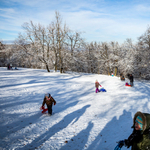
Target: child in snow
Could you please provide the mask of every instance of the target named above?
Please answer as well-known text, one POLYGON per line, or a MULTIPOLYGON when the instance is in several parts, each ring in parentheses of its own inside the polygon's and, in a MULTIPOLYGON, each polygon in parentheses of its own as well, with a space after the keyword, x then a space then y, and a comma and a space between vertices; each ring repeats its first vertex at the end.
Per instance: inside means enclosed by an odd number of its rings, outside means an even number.
POLYGON ((125 86, 132 86, 127 82, 126 81, 125 86))
POLYGON ((134 128, 132 134, 128 137, 129 138, 121 141, 118 142, 120 143, 116 146, 115 150, 119 150, 123 147, 121 146, 126 146, 128 149, 131 145, 132 147, 132 149, 130 150, 150 150, 150 114, 146 113, 138 112, 134 115, 133 123, 133 127, 131 128, 134 128))
POLYGON ((101 88, 101 86, 97 80, 95 81, 96 93, 100 92, 99 89, 99 85, 101 88))
POLYGON ((52 108, 53 102, 55 106, 56 102, 52 96, 48 93, 46 93, 41 107, 43 110, 44 108, 45 103, 46 103, 48 110, 48 114, 52 115, 52 108))

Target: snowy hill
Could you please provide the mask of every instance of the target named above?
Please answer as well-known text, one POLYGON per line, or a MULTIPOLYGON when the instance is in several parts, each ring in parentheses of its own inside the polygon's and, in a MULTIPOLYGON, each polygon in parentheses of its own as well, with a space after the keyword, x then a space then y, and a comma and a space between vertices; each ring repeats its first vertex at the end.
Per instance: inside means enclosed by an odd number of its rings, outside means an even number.
MULTIPOLYGON (((125 87, 125 82, 120 80, 120 78, 116 77, 102 75, 88 74, 62 74, 54 72, 49 73, 45 70, 31 69, 8 70, 2 67, 0 69, 0 150, 32 150, 36 149, 43 150, 113 150, 117 144, 115 142, 129 137, 132 131, 131 127, 134 114, 138 111, 150 113, 150 101, 149 103, 150 95, 150 82, 135 81, 134 87, 125 87), (54 115, 50 116, 41 113, 40 107, 41 107, 45 92, 50 92, 53 97, 57 102, 57 103, 53 108, 54 115), (95 93, 95 82, 96 78, 107 91, 102 93, 95 93)), ((124 150, 128 148, 121 148, 124 150)))

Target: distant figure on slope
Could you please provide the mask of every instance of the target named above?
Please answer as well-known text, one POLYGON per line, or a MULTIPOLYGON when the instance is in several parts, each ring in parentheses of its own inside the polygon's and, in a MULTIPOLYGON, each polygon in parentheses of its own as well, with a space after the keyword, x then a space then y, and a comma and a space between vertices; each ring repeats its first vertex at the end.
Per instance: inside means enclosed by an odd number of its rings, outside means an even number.
POLYGON ((96 93, 100 92, 99 87, 99 86, 102 87, 96 79, 95 83, 96 91, 95 90, 96 93))
POLYGON ((125 81, 125 78, 123 74, 121 72, 120 77, 121 81, 125 81))
POLYGON ((131 88, 133 85, 134 78, 132 74, 131 73, 129 77, 131 88))
POLYGON ((127 82, 126 81, 125 86, 131 87, 131 85, 127 82))
POLYGON ((138 112, 134 115, 133 122, 133 127, 132 125, 133 130, 132 134, 128 137, 129 138, 121 141, 119 141, 119 142, 117 146, 116 146, 114 150, 121 150, 122 147, 125 146, 128 148, 131 146, 132 146, 131 150, 150 150, 150 114, 146 113, 138 112))
POLYGON ((42 104, 41 109, 43 109, 42 113, 43 113, 48 110, 48 114, 51 115, 52 115, 52 108, 53 102, 55 106, 56 102, 52 96, 50 95, 52 94, 46 93, 42 104), (44 104, 45 106, 45 102, 46 104, 48 109, 45 109, 44 104))
POLYGON ((17 66, 16 68, 15 66, 15 70, 18 70, 17 66))
POLYGON ((7 64, 7 70, 10 70, 10 64, 7 64))

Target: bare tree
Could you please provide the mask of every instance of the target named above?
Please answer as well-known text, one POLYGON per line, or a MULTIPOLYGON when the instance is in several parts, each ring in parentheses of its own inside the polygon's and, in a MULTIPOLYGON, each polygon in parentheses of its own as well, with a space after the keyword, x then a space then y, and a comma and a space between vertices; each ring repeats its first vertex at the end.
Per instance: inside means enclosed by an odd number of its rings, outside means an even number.
POLYGON ((104 68, 107 68, 107 74, 110 75, 110 70, 111 72, 110 65, 110 61, 109 56, 110 58, 109 53, 109 48, 107 43, 105 42, 104 41, 101 45, 100 51, 98 52, 100 52, 100 56, 102 60, 104 68))
POLYGON ((87 42, 86 47, 86 55, 85 56, 87 57, 88 71, 90 73, 97 73, 97 66, 96 68, 97 64, 96 49, 96 48, 93 42, 92 42, 88 44, 87 42))
POLYGON ((129 73, 134 73, 135 68, 134 67, 135 57, 136 53, 136 49, 134 45, 132 44, 132 40, 130 39, 126 39, 126 41, 122 44, 120 48, 119 55, 118 63, 119 69, 122 74, 127 75, 129 73))
POLYGON ((21 35, 21 33, 16 41, 16 43, 19 49, 21 49, 29 55, 32 56, 33 59, 37 61, 36 62, 37 64, 40 60, 40 62, 45 64, 47 71, 50 72, 49 67, 49 55, 50 51, 49 44, 50 46, 50 41, 47 34, 46 28, 40 24, 36 25, 31 20, 30 23, 25 23, 23 24, 23 28, 25 31, 25 35, 21 35))
POLYGON ((5 46, 1 40, 0 43, 0 66, 5 66, 6 56, 6 51, 5 46))
POLYGON ((110 57, 109 56, 110 61, 111 71, 114 72, 115 77, 116 76, 118 72, 118 64, 119 54, 120 48, 118 42, 110 42, 110 47, 109 45, 110 51, 109 49, 110 53, 109 55, 110 57))
POLYGON ((75 62, 74 55, 74 51, 79 50, 77 49, 82 49, 84 42, 84 41, 81 37, 81 32, 75 32, 71 30, 69 30, 66 35, 66 39, 67 38, 65 43, 68 48, 71 52, 71 57, 68 58, 70 58, 69 61, 71 69, 71 70, 75 70, 74 66, 75 62))
POLYGON ((139 72, 140 77, 148 79, 150 79, 150 27, 148 27, 144 34, 139 37, 138 40, 138 45, 136 58, 136 62, 137 66, 135 67, 138 67, 138 71, 136 72, 139 72))
POLYGON ((62 20, 60 15, 59 12, 56 11, 55 14, 55 21, 50 24, 47 29, 48 29, 49 35, 49 37, 51 41, 51 46, 50 44, 51 49, 54 53, 55 59, 52 58, 53 60, 54 65, 55 69, 56 72, 57 70, 58 65, 59 63, 59 67, 61 74, 63 70, 63 65, 62 61, 63 57, 62 52, 64 48, 65 44, 66 37, 67 33, 69 30, 67 26, 65 25, 67 24, 62 25, 62 20))
POLYGON ((56 11, 55 13, 56 17, 55 15, 56 19, 56 24, 55 22, 56 30, 56 37, 57 47, 59 54, 59 62, 60 72, 61 74, 63 70, 62 57, 62 53, 61 55, 64 44, 67 32, 68 32, 68 29, 65 23, 63 27, 62 26, 62 22, 61 17, 59 13, 59 12, 56 11))

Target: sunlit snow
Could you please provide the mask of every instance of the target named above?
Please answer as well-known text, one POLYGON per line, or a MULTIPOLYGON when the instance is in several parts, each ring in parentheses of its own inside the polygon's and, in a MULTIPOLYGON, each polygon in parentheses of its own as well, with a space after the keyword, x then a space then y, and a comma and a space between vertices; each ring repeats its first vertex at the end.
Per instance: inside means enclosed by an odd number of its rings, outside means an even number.
MULTIPOLYGON (((123 139, 128 138, 132 131, 131 127, 133 122, 132 121, 134 114, 138 111, 150 113, 150 82, 135 80, 134 87, 125 87, 125 81, 121 81, 119 77, 94 74, 68 73, 51 72, 49 73, 45 70, 19 68, 19 70, 8 70, 4 67, 0 67, 0 150, 32 150, 36 149, 43 150, 113 150, 117 144, 116 142, 123 139), (40 109, 44 96, 48 91, 58 103, 53 108, 53 115, 49 116, 46 114, 42 114, 40 109), (106 92, 95 93, 95 82, 96 78, 104 88, 108 91, 106 92)), ((128 149, 123 147, 122 150, 128 149)))

